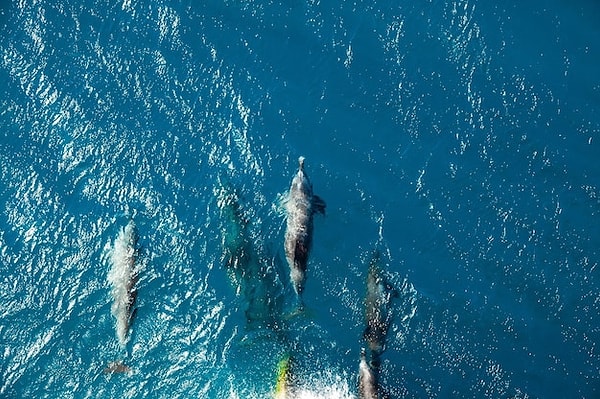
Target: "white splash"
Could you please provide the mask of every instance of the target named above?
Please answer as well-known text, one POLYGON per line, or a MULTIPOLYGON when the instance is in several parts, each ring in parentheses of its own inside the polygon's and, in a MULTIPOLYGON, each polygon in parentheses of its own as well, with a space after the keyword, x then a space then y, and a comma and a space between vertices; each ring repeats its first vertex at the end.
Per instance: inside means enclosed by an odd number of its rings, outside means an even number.
POLYGON ((114 243, 111 254, 112 267, 108 275, 108 280, 112 287, 113 304, 111 309, 112 313, 116 320, 116 332, 119 342, 123 347, 126 344, 131 314, 135 299, 135 285, 137 278, 137 272, 135 263, 136 257, 136 247, 137 235, 134 222, 130 221, 119 233, 114 243))
POLYGON ((308 390, 303 389, 296 392, 294 398, 301 399, 355 399, 356 396, 348 392, 347 388, 343 387, 335 386, 329 386, 325 387, 322 387, 322 390, 308 390))
POLYGON ((309 376, 303 375, 296 376, 298 377, 297 385, 292 388, 290 392, 285 392, 280 396, 273 396, 277 398, 294 399, 356 399, 355 388, 355 378, 349 378, 353 382, 349 384, 347 375, 341 374, 326 367, 326 369, 318 371, 313 375, 309 376))

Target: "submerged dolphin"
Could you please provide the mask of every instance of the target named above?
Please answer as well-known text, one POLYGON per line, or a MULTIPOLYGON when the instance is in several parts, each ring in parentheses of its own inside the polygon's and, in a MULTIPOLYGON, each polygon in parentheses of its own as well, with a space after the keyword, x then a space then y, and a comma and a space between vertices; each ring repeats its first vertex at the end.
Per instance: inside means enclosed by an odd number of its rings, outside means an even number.
POLYGON ((384 351, 387 332, 389 327, 392 316, 390 305, 392 297, 398 294, 388 282, 380 266, 380 254, 377 249, 373 255, 369 265, 366 284, 365 309, 365 322, 366 326, 363 335, 370 353, 370 359, 368 363, 366 350, 362 347, 359 367, 358 386, 360 399, 376 399, 389 397, 386 391, 379 386, 378 379, 380 364, 380 356, 384 351))
POLYGON ((268 267, 257 251, 257 246, 254 241, 250 230, 250 222, 240 201, 240 194, 233 188, 227 185, 219 189, 218 198, 218 205, 221 211, 222 225, 222 237, 223 259, 229 276, 237 295, 242 297, 245 301, 245 314, 249 326, 275 326, 278 302, 278 296, 274 287, 275 278, 271 275, 272 269, 268 267))
POLYGON ((127 366, 120 361, 116 361, 108 364, 108 366, 102 371, 106 374, 118 374, 129 373, 132 371, 130 367, 127 366))
POLYGON ((312 185, 304 170, 304 157, 299 157, 299 168, 292 181, 287 199, 285 205, 287 220, 284 245, 286 258, 290 268, 290 276, 295 290, 298 295, 302 293, 305 284, 308 256, 312 243, 313 221, 313 213, 318 212, 324 213, 325 205, 324 201, 313 193, 312 185))
POLYGON ((248 233, 248 222, 243 214, 243 210, 239 202, 239 196, 237 192, 229 187, 223 187, 220 191, 218 199, 218 205, 220 209, 223 223, 222 232, 222 238, 223 258, 230 278, 238 294, 242 288, 242 278, 247 265, 251 262, 252 250, 248 233))
POLYGON ((390 306, 391 298, 396 293, 386 280, 380 267, 379 261, 380 255, 376 250, 370 263, 367 278, 365 302, 365 319, 366 327, 363 335, 371 352, 372 364, 377 368, 379 360, 379 355, 383 352, 385 344, 385 340, 391 319, 391 311, 390 306))
POLYGON ((359 399, 379 399, 378 391, 378 387, 377 376, 373 369, 369 365, 366 360, 366 355, 365 350, 366 349, 362 348, 360 358, 358 380, 358 387, 359 399))
POLYGON ((116 334, 119 341, 120 345, 124 347, 127 341, 130 327, 134 314, 134 307, 137 295, 137 290, 136 286, 138 278, 138 271, 136 267, 136 261, 138 254, 137 242, 138 238, 137 230, 134 222, 131 219, 128 224, 120 231, 118 236, 115 240, 111 256, 112 262, 112 267, 108 275, 108 279, 112 286, 112 297, 113 295, 112 313, 116 320, 116 334))

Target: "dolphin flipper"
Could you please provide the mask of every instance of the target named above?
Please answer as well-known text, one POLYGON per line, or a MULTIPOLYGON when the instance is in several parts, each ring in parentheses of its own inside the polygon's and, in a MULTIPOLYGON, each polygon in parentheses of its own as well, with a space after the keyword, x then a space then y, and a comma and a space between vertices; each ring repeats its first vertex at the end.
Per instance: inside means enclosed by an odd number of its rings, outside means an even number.
POLYGON ((312 204, 314 208, 314 212, 319 213, 325 215, 326 204, 324 200, 320 197, 316 195, 313 195, 312 202, 312 204))

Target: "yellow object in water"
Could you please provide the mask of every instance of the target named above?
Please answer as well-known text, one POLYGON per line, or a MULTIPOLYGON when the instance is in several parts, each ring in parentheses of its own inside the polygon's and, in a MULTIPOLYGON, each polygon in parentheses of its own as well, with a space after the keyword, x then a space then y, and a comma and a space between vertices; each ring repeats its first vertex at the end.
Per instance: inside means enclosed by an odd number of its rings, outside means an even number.
POLYGON ((291 360, 289 355, 287 355, 278 362, 277 369, 277 374, 276 385, 273 397, 276 399, 284 399, 288 397, 288 390, 289 374, 290 364, 291 360))

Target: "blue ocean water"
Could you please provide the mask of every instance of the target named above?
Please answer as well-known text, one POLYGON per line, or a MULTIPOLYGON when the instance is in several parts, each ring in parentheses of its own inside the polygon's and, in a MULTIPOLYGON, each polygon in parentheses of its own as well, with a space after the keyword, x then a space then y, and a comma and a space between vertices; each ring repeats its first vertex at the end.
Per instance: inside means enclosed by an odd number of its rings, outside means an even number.
POLYGON ((379 374, 381 387, 393 398, 592 398, 600 396, 600 269, 600 164, 600 76, 600 5, 592 0, 492 3, 473 0, 400 2, 382 1, 327 2, 317 1, 28 1, 1 2, 0 9, 0 359, 0 398, 269 398, 274 390, 278 362, 292 352, 299 398, 357 398, 356 379, 364 322, 365 279, 372 250, 383 247, 383 266, 397 294, 379 374), (316 215, 302 312, 297 315, 282 247, 285 225, 281 204, 302 155, 315 192, 327 202, 326 216, 316 215), (137 311, 126 347, 119 345, 111 312, 111 254, 120 231, 132 217, 138 227, 140 248, 137 311), (224 187, 236 191, 257 262, 249 289, 237 290, 224 261, 224 234, 231 225, 218 201, 224 187), (126 374, 105 374, 103 369, 117 359, 132 369, 126 374), (271 319, 248 321, 248 309, 271 319))

